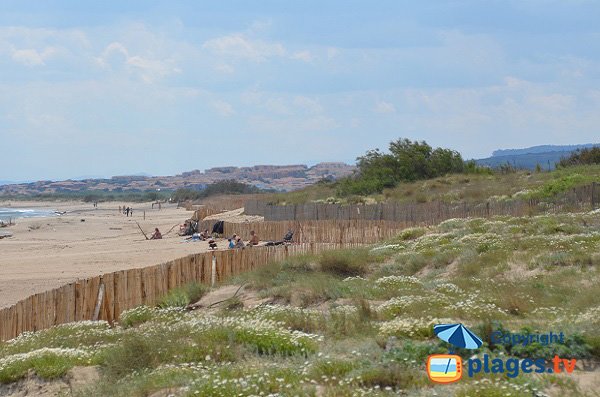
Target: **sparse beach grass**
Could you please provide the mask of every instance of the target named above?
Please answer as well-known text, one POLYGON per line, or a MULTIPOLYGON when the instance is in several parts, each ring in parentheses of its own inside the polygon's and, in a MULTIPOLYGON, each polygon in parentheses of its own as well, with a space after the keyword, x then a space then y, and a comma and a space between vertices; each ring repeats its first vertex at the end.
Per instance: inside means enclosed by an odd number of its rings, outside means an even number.
MULTIPOLYGON (((194 284, 171 292, 156 308, 142 306, 124 313, 116 327, 100 322, 82 322, 55 327, 0 344, 0 381, 7 383, 23 377, 31 370, 44 379, 61 377, 73 366, 98 366, 101 381, 77 392, 82 396, 144 396, 166 388, 175 395, 191 396, 272 395, 343 396, 434 395, 442 390, 458 396, 530 396, 551 388, 569 395, 586 395, 576 382, 547 374, 514 378, 495 376, 467 378, 453 386, 436 386, 429 382, 423 368, 428 354, 448 352, 448 344, 434 337, 431 325, 442 322, 463 322, 484 339, 483 352, 508 356, 552 358, 555 354, 582 359, 600 359, 600 299, 598 295, 600 238, 600 218, 597 212, 538 216, 525 218, 451 219, 434 227, 408 229, 392 240, 373 247, 293 257, 239 276, 229 282, 242 283, 269 302, 245 309, 242 302, 211 310, 187 311, 181 308, 208 291, 194 284), (565 333, 564 344, 509 346, 491 344, 491 332, 498 330, 527 333, 552 331, 565 333)), ((467 359, 473 352, 457 351, 467 359)))

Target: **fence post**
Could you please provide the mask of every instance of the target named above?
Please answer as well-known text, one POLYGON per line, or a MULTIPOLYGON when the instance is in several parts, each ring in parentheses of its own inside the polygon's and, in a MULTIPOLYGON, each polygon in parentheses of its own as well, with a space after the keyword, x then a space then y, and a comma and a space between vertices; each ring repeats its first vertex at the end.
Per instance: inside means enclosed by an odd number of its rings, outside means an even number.
POLYGON ((212 260, 211 279, 211 285, 213 288, 216 282, 216 255, 213 254, 212 256, 212 260))
POLYGON ((591 191, 591 209, 594 210, 595 208, 595 198, 596 182, 592 182, 591 191))
POLYGON ((488 202, 486 202, 486 212, 488 219, 490 215, 490 203, 488 202))

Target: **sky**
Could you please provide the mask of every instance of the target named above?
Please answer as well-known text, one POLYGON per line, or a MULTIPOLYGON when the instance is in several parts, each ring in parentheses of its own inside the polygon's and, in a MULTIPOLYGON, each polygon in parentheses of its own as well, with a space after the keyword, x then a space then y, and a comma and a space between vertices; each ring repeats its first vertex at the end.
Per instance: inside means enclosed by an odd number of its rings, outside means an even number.
POLYGON ((573 0, 379 1, 329 0, 151 1, 1 0, 0 5, 0 180, 37 180, 144 173, 166 175, 223 165, 312 164, 323 161, 354 162, 356 157, 373 148, 386 149, 390 141, 403 137, 457 150, 466 158, 488 157, 494 149, 538 145, 600 142, 600 1, 573 0))

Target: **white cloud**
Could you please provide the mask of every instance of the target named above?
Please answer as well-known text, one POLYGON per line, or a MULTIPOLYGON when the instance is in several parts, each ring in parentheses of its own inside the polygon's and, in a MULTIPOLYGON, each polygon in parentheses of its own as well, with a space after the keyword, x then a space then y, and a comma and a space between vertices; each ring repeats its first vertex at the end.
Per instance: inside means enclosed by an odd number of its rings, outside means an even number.
POLYGON ((287 115, 292 113, 291 109, 288 106, 283 98, 275 97, 277 98, 268 98, 263 107, 270 112, 281 115, 287 115))
POLYGON ((318 101, 305 96, 296 96, 293 101, 294 105, 311 113, 319 113, 323 111, 323 107, 321 105, 318 101))
POLYGON ((388 102, 382 101, 378 101, 374 107, 374 111, 377 113, 387 114, 396 112, 396 110, 393 104, 388 102))
POLYGON ((283 45, 279 43, 271 43, 260 40, 253 40, 240 33, 236 33, 215 38, 206 41, 202 47, 223 56, 235 58, 248 59, 257 62, 263 62, 274 57, 285 57, 286 51, 283 45))
POLYGON ((317 115, 317 116, 305 118, 288 117, 282 118, 276 118, 265 116, 251 116, 248 122, 251 127, 258 132, 265 132, 273 134, 291 134, 318 133, 327 132, 335 129, 339 127, 339 123, 334 118, 323 115, 317 115))
POLYGON ((340 50, 337 48, 333 47, 329 47, 328 49, 327 47, 327 56, 328 60, 331 60, 335 58, 340 54, 340 50))
POLYGON ((215 65, 215 70, 221 73, 226 74, 232 74, 235 72, 235 68, 232 66, 228 64, 224 63, 220 63, 215 65))
POLYGON ((306 62, 311 62, 313 59, 311 52, 307 50, 302 50, 304 51, 299 51, 294 53, 291 55, 291 59, 300 60, 306 62))
POLYGON ((29 49, 13 50, 11 56, 14 61, 25 65, 30 67, 33 66, 40 66, 45 65, 45 61, 52 57, 57 53, 57 49, 53 47, 47 47, 40 51, 33 49, 29 49))
POLYGON ((171 59, 155 59, 148 57, 144 57, 137 55, 130 55, 130 51, 120 42, 113 42, 106 47, 100 57, 95 59, 101 67, 111 69, 111 64, 121 65, 125 65, 129 71, 137 73, 145 83, 152 83, 159 79, 167 76, 173 74, 181 73, 181 69, 175 66, 175 62, 171 59))
POLYGON ((224 117, 229 117, 236 113, 235 112, 232 106, 232 105, 227 102, 220 100, 215 100, 212 105, 219 114, 220 115, 224 117))

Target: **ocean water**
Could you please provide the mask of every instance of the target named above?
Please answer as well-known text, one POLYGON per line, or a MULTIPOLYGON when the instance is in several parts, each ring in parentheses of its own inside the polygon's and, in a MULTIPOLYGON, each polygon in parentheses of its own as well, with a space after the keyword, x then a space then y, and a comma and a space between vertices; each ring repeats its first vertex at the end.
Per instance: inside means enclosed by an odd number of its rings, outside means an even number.
POLYGON ((11 218, 14 219, 20 218, 43 217, 56 216, 55 211, 51 209, 20 208, 0 207, 0 220, 7 221, 11 218))

